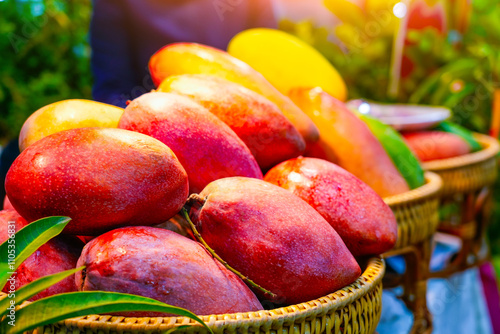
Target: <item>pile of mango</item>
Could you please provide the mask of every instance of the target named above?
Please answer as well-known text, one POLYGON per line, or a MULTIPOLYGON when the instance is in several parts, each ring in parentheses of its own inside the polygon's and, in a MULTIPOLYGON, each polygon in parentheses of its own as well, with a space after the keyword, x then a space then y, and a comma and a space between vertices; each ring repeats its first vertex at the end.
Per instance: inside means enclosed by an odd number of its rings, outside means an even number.
POLYGON ((18 228, 46 216, 68 216, 72 219, 63 232, 64 236, 52 240, 20 267, 17 281, 20 286, 38 277, 85 264, 85 270, 51 288, 50 293, 99 290, 125 292, 146 296, 202 314, 254 311, 269 307, 305 302, 331 293, 355 281, 362 272, 357 259, 389 251, 397 240, 397 226, 394 214, 381 198, 402 193, 423 185, 425 181, 418 159, 399 134, 375 119, 358 114, 345 107, 346 87, 336 70, 314 49, 295 38, 279 31, 254 29, 235 36, 227 52, 199 44, 185 43, 167 45, 152 56, 149 66, 152 77, 159 89, 132 100, 125 109, 86 100, 65 100, 41 108, 27 119, 20 133, 21 154, 7 173, 5 210, 0 213, 0 236, 6 237, 7 222, 15 219, 18 228), (214 253, 228 264, 229 268, 214 257, 214 253))

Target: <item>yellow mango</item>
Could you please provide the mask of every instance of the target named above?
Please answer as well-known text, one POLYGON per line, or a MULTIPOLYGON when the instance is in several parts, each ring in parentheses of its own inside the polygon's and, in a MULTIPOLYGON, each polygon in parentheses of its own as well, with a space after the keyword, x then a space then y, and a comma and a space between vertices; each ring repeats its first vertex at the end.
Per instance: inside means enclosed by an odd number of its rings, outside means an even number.
POLYGON ((34 112, 24 123, 20 133, 19 140, 20 151, 22 151, 33 143, 45 137, 55 133, 70 129, 88 127, 95 127, 116 128, 124 110, 115 106, 90 100, 76 99, 71 99, 53 103, 43 107, 34 112))
POLYGON ((326 92, 340 100, 345 101, 347 97, 347 88, 341 76, 325 57, 310 45, 296 37, 287 33, 277 30, 265 28, 257 28, 244 31, 236 35, 230 42, 228 48, 229 54, 245 62, 258 71, 282 93, 287 94, 292 89, 298 87, 320 87, 326 92))

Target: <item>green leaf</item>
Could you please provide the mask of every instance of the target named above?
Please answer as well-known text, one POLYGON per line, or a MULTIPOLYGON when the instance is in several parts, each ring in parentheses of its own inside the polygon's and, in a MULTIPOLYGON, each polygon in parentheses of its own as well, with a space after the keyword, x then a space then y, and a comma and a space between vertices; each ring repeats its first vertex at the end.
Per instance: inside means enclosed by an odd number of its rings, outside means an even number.
POLYGON ((15 316, 15 326, 8 325, 9 317, 5 318, 0 325, 0 332, 7 334, 15 334, 34 329, 40 326, 51 324, 70 318, 75 317, 93 314, 121 312, 144 311, 159 312, 173 314, 190 318, 200 323, 212 334, 211 330, 201 319, 191 312, 182 308, 171 306, 156 300, 150 298, 126 294, 111 292, 96 291, 94 292, 75 292, 56 295, 38 300, 16 311, 15 316))
POLYGON ((40 219, 24 227, 2 244, 0 246, 0 289, 3 289, 8 279, 21 263, 25 260, 42 245, 61 232, 71 219, 67 217, 54 216, 40 219))
POLYGON ((8 298, 4 298, 0 300, 0 320, 8 311, 9 304, 11 304, 11 300, 14 301, 16 306, 27 300, 42 291, 61 281, 71 275, 85 268, 84 266, 77 268, 58 273, 51 275, 45 276, 34 281, 18 289, 12 296, 14 298, 10 298, 10 293, 8 298))

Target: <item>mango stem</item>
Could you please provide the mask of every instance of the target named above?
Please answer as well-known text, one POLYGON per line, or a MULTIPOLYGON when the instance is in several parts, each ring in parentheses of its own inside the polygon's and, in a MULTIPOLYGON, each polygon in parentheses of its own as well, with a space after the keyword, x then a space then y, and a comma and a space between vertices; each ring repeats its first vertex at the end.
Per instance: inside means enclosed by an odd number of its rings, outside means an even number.
POLYGON ((262 287, 232 267, 224 260, 218 256, 215 252, 204 240, 201 235, 197 230, 194 224, 191 220, 185 207, 180 210, 183 216, 189 224, 196 238, 206 249, 206 250, 226 268, 235 274, 239 277, 245 282, 251 286, 257 289, 274 298, 277 296, 270 291, 262 287))

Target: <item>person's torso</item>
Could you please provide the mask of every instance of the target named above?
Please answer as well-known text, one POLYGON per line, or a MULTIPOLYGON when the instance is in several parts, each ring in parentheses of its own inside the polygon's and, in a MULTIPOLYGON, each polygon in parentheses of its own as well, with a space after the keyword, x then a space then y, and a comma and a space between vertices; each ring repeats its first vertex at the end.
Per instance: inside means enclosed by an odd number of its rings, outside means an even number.
POLYGON ((204 44, 225 50, 228 43, 235 34, 248 28, 261 26, 274 27, 276 23, 272 11, 271 1, 232 0, 129 0, 123 5, 127 6, 126 11, 130 16, 126 22, 130 22, 129 31, 132 36, 132 44, 136 57, 136 66, 146 66, 151 55, 166 44, 178 42, 192 42, 204 44))

